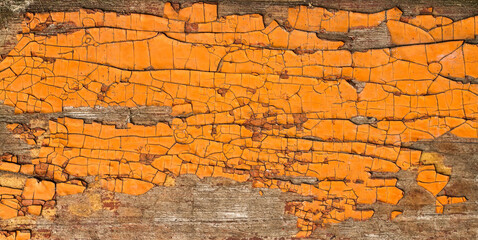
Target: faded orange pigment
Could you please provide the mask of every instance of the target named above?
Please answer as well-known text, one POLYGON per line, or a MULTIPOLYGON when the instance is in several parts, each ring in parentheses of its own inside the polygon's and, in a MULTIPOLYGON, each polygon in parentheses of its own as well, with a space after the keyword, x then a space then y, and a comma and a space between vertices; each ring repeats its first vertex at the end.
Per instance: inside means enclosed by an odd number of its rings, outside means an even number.
MULTIPOLYGON (((433 139, 447 133, 464 138, 478 138, 478 85, 468 80, 478 78, 478 47, 463 41, 475 37, 478 18, 474 17, 455 22, 448 18, 425 15, 405 19, 398 8, 372 14, 328 10, 301 6, 289 9, 289 16, 283 27, 274 21, 266 27, 260 14, 217 16, 217 5, 198 3, 177 11, 167 2, 162 17, 142 14, 119 15, 115 13, 97 11, 61 12, 27 14, 17 45, 0 64, 0 99, 20 113, 40 112, 44 113, 61 112, 64 107, 169 106, 175 118, 170 122, 149 126, 129 124, 125 130, 110 125, 68 118, 49 121, 47 130, 13 123, 6 127, 29 144, 42 147, 31 163, 20 163, 14 155, 4 155, 0 166, 1 170, 21 173, 44 180, 28 179, 23 190, 1 187, 0 217, 5 219, 26 214, 40 215, 43 207, 55 204, 56 196, 81 193, 88 187, 81 177, 96 176, 96 186, 112 191, 136 195, 142 194, 155 186, 172 185, 177 176, 193 173, 199 177, 226 177, 240 182, 249 181, 257 188, 274 188, 313 197, 313 201, 289 202, 286 211, 298 217, 298 237, 308 237, 315 228, 349 219, 364 220, 372 217, 374 210, 357 209, 357 204, 373 204, 378 201, 396 205, 405 193, 396 186, 397 178, 372 178, 372 172, 395 172, 418 168, 417 183, 436 197, 437 212, 442 214, 444 205, 467 201, 465 197, 448 196, 442 191, 451 177, 430 164, 420 161, 421 151, 404 147, 402 143, 433 139), (347 32, 356 28, 372 28, 382 23, 388 27, 394 47, 356 52, 341 49, 343 42, 318 39, 316 32, 347 32), (285 178, 309 177, 317 179, 317 183, 295 183, 285 178), (370 124, 359 124, 353 119, 366 119, 370 124)), ((401 214, 399 209, 391 212, 391 220, 401 214)))

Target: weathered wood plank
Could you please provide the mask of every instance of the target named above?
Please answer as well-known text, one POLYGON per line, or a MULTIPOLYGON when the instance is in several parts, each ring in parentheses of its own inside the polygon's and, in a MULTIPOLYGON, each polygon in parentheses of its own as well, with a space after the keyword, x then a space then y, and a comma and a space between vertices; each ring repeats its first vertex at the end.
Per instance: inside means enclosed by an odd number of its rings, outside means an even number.
MULTIPOLYGON (((27 181, 38 179, 40 184, 47 182, 67 182, 86 189, 83 193, 61 197, 57 186, 55 196, 34 203, 25 197, 26 193, 1 196, 2 204, 19 200, 21 216, 2 219, 9 209, 0 208, 0 228, 3 235, 30 236, 35 239, 291 239, 298 231, 297 216, 302 217, 300 213, 289 214, 295 206, 291 202, 306 204, 318 199, 319 195, 300 193, 292 187, 281 185, 283 191, 268 188, 260 182, 268 182, 271 188, 278 188, 273 181, 296 186, 306 185, 317 186, 322 182, 347 181, 342 179, 317 177, 328 174, 325 168, 317 175, 300 176, 272 173, 258 169, 247 172, 241 164, 225 166, 223 170, 240 183, 226 178, 208 177, 201 179, 192 174, 168 169, 162 182, 143 194, 135 195, 140 187, 129 190, 113 188, 101 181, 125 181, 132 176, 104 176, 100 174, 77 174, 69 172, 66 179, 48 174, 48 164, 39 162, 38 154, 47 147, 54 148, 57 154, 82 148, 66 144, 56 147, 52 142, 69 137, 70 132, 57 131, 55 137, 48 135, 55 131, 48 126, 62 119, 82 119, 81 128, 99 124, 105 129, 110 126, 118 132, 136 125, 141 129, 153 126, 165 126, 156 130, 158 135, 170 131, 175 133, 167 141, 189 144, 187 136, 183 139, 182 124, 199 113, 186 111, 178 114, 176 106, 192 104, 191 100, 182 100, 168 106, 144 106, 92 107, 78 106, 45 113, 16 113, 11 104, 0 104, 0 154, 4 154, 1 163, 5 164, 13 157, 19 165, 38 165, 35 170, 12 173, 10 169, 0 170, 0 186, 22 192, 27 181), (251 177, 246 181, 233 171, 246 171, 251 177), (41 205, 41 216, 35 216, 35 206, 41 205), (34 136, 38 131, 46 131, 46 135, 34 136), (19 139, 19 135, 31 141, 19 139)), ((341 219, 342 206, 332 207, 342 199, 331 194, 324 197, 332 203, 321 202, 327 209, 313 208, 308 214, 325 214, 301 233, 312 239, 476 239, 478 234, 478 139, 453 132, 434 138, 421 138, 417 141, 399 141, 398 148, 421 153, 420 162, 410 168, 383 172, 369 169, 370 179, 397 179, 396 188, 405 193, 397 204, 376 203, 372 204, 353 203, 354 211, 373 212, 373 216, 362 221, 341 219), (450 178, 438 195, 460 198, 465 196, 466 202, 444 205, 443 214, 437 213, 437 202, 435 194, 417 184, 417 176, 422 166, 434 166, 435 172, 450 178), (391 220, 391 211, 403 213, 391 220), (338 215, 325 216, 331 211, 338 215)), ((433 16, 444 16, 456 22, 478 14, 478 2, 471 0, 388 1, 372 0, 302 1, 228 0, 218 2, 218 16, 261 14, 266 26, 276 21, 288 32, 295 28, 287 20, 289 7, 304 6, 368 13, 384 11, 398 7, 403 13, 397 21, 406 22, 419 14, 429 14, 432 7, 433 16)), ((5 1, 0 4, 0 55, 7 62, 9 53, 17 44, 16 34, 22 31, 21 23, 25 13, 70 12, 88 10, 117 13, 119 17, 134 13, 163 16, 165 1, 147 0, 62 1, 54 0, 27 0, 23 1, 5 1)), ((393 49, 401 44, 394 42, 386 20, 376 26, 351 29, 345 32, 309 30, 324 41, 341 41, 345 44, 340 49, 349 54, 375 49, 393 49)), ((291 133, 279 135, 275 131, 294 128, 302 131, 310 110, 289 115, 294 123, 282 124, 268 122, 269 113, 232 123, 251 131, 251 143, 263 140, 267 135, 313 142, 343 143, 344 139, 329 139, 311 136, 297 136, 291 133)), ((398 118, 371 115, 334 119, 363 126, 377 127, 379 121, 408 121, 398 118)), ((271 51, 280 50, 292 52, 296 55, 311 54, 322 50, 253 45, 236 40, 232 43, 245 48, 264 48, 271 51)), ((142 163, 143 174, 160 155, 143 149, 137 149, 138 163, 142 163)), ((450 84, 477 85, 476 78, 469 71, 464 78, 449 76, 450 84)), ((291 162, 283 163, 285 169, 298 162, 299 155, 287 158, 291 151, 306 155, 308 151, 295 151, 287 148, 276 153, 291 162)), ((359 95, 367 84, 352 77, 343 83, 359 95)), ((218 122, 193 126, 211 136, 218 134, 218 122)), ((337 87, 341 77, 331 73, 331 77, 311 77, 305 73, 298 76, 324 82, 337 81, 337 87)), ((465 117, 452 110, 450 116, 473 124, 477 122, 476 111, 465 117)), ((279 82, 294 79, 296 73, 284 71, 266 73, 279 76, 279 82)), ((122 71, 160 71, 151 66, 146 69, 133 69, 118 65, 113 67, 122 71)), ((212 87, 216 98, 227 96, 229 89, 212 87)), ((52 29, 48 34, 61 35, 72 29, 67 26, 52 29)), ((104 83, 96 94, 101 101, 109 90, 104 83)), ((473 46, 477 43, 475 37, 454 38, 473 46)), ((413 118, 407 122, 433 118, 442 113, 437 110, 436 116, 431 114, 413 118)), ((62 61, 61 57, 51 57, 39 54, 43 62, 62 61)), ((198 31, 198 23, 193 23, 182 29, 188 33, 198 31)), ((410 86, 392 94, 396 96, 409 95, 410 86)), ((368 138, 365 142, 387 147, 394 145, 384 141, 379 144, 368 138)), ((262 91, 267 87, 247 88, 247 94, 262 91)), ((196 1, 176 1, 184 9, 196 1)), ((225 67, 223 59, 214 72, 221 72, 225 67)), ((424 45, 433 42, 411 42, 411 46, 424 45)), ((197 148, 198 152, 210 147, 205 143, 197 148)), ((62 175, 68 172, 64 163, 59 171, 62 175)), ((339 171, 356 166, 349 165, 332 170, 339 171)), ((100 66, 112 67, 107 58, 100 66)), ((346 177, 348 183, 361 184, 357 179, 351 180, 346 177)), ((20 57, 32 57, 24 52, 19 52, 20 57)), ((45 28, 33 30, 39 36, 45 28)), ((129 159, 118 159, 118 163, 126 163, 129 159)), ((347 98, 342 88, 338 95, 347 98)), ((431 130, 417 126, 420 131, 426 132, 431 130)), ((354 154, 362 159, 367 154, 354 154)), ((242 150, 252 147, 244 143, 242 150)), ((73 31, 84 28, 75 25, 73 31)), ((255 77, 262 73, 250 72, 255 77)), ((350 170, 349 175, 359 172, 350 170)), ((329 120, 326 116, 318 120, 329 120)), ((292 102, 289 95, 285 100, 292 102)), ((141 130, 147 135, 149 130, 141 130)), ((264 160, 259 165, 267 165, 264 160)), ((262 107, 272 106, 264 103, 262 107)), ((439 42, 451 42, 447 39, 439 42)))

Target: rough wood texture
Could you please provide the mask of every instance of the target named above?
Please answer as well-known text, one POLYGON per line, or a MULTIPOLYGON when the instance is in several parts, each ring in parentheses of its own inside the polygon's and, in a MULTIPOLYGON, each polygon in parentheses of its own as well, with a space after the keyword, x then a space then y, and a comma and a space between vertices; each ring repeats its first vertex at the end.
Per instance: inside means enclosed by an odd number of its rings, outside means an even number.
POLYGON ((478 1, 460 1, 243 1, 239 0, 199 3, 188 1, 166 2, 149 0, 61 1, 9 1, 0 2, 0 82, 0 219, 0 238, 15 239, 288 239, 295 237, 315 239, 476 239, 478 234, 478 50, 476 46, 478 1), (62 76, 73 72, 75 77, 62 76), (216 82, 227 79, 222 85, 216 82))

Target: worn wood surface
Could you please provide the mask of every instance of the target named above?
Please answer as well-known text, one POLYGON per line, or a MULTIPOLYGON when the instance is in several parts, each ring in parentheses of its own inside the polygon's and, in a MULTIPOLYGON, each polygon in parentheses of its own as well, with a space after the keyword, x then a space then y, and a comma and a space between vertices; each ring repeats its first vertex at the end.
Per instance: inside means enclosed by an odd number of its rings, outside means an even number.
MULTIPOLYGON (((31 231, 33 239, 289 239, 297 232, 297 217, 285 213, 286 202, 311 200, 312 198, 289 192, 285 193, 277 189, 253 188, 251 182, 240 183, 222 178, 210 178, 200 179, 193 175, 177 177, 175 186, 157 186, 144 194, 137 196, 97 189, 89 189, 81 194, 57 197, 55 206, 45 207, 41 216, 24 216, 0 221, 0 229, 6 231, 25 229, 31 231)), ((465 196, 467 201, 463 203, 446 205, 443 215, 435 212, 435 197, 416 183, 417 169, 390 174, 377 175, 377 177, 394 177, 398 179, 397 187, 404 191, 404 196, 397 205, 379 203, 359 207, 374 210, 373 218, 362 221, 350 220, 317 228, 309 238, 316 239, 478 239, 478 141, 446 134, 435 139, 406 143, 407 147, 427 153, 436 153, 444 157, 444 165, 452 168, 451 178, 443 191, 449 196, 465 196), (389 214, 395 209, 404 212, 392 221, 389 214)), ((478 1, 467 0, 401 1, 360 0, 314 1, 262 1, 229 0, 218 2, 218 16, 255 13, 262 14, 266 25, 275 19, 282 25, 287 18, 287 8, 299 5, 313 6, 367 13, 373 13, 397 7, 403 11, 403 16, 414 16, 431 6, 435 15, 446 16, 456 21, 478 14, 478 1)), ((98 122, 105 124, 114 124, 118 128, 124 128, 129 123, 140 125, 152 125, 173 120, 169 107, 109 108, 100 109, 82 108, 70 108, 58 113, 36 113, 14 114, 14 108, 1 104, 0 109, 0 154, 9 153, 26 158, 30 157, 31 146, 14 137, 5 125, 13 123, 30 123, 36 120, 46 121, 63 117, 82 119, 87 123, 98 122)), ((17 44, 15 34, 20 31, 24 12, 76 11, 80 9, 99 9, 123 14, 140 13, 162 15, 164 2, 152 0, 59 1, 55 0, 7 0, 0 3, 0 54, 5 55, 17 44)), ((383 24, 374 28, 356 29, 346 33, 317 33, 323 39, 344 41, 344 48, 353 52, 379 48, 393 47, 387 27, 383 24)), ((0 171, 0 186, 24 183, 29 176, 0 171)), ((175 1, 186 7, 191 5, 192 1, 175 1)), ((86 177, 85 182, 91 184, 95 181, 94 177, 86 177)), ((475 43, 476 39, 466 39, 471 43, 475 43)))

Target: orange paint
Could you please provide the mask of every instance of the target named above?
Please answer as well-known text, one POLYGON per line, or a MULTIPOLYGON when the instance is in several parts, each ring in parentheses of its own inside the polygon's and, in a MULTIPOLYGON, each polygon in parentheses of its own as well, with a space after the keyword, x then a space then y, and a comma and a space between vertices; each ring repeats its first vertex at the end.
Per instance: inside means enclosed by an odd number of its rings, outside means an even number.
MULTIPOLYGON (((162 123, 152 126, 128 124, 127 129, 118 129, 111 125, 66 118, 49 121, 49 129, 31 128, 27 125, 13 124, 6 126, 27 144, 42 146, 30 165, 17 163, 15 156, 6 156, 0 163, 0 169, 40 177, 45 180, 29 179, 24 189, 0 188, 1 193, 13 197, 0 203, 0 218, 9 218, 26 213, 39 215, 43 205, 55 200, 55 196, 83 193, 87 185, 80 181, 69 181, 70 177, 96 176, 99 188, 135 195, 143 194, 155 186, 171 186, 177 176, 192 173, 200 177, 226 177, 240 182, 249 181, 257 188, 276 188, 315 198, 310 202, 289 202, 286 211, 298 217, 299 237, 309 236, 315 228, 350 219, 365 220, 373 216, 374 210, 357 210, 356 205, 380 203, 397 204, 405 194, 397 186, 397 179, 371 179, 371 172, 394 172, 418 168, 417 183, 437 198, 437 212, 442 212, 443 205, 465 201, 465 198, 439 195, 451 176, 437 173, 434 166, 419 163, 421 151, 405 148, 402 143, 424 140, 432 140, 448 132, 462 138, 478 138, 478 88, 476 84, 457 81, 469 78, 478 78, 478 47, 462 40, 475 39, 474 18, 453 22, 448 18, 425 15, 404 21, 396 8, 373 14, 367 14, 344 11, 330 12, 323 8, 291 7, 285 27, 274 22, 264 27, 262 16, 255 14, 217 17, 217 5, 200 3, 176 11, 171 4, 166 3, 163 17, 139 14, 119 15, 115 13, 89 11, 27 14, 17 45, 0 64, 0 99, 14 108, 16 113, 42 112, 46 113, 61 112, 64 107, 169 106, 175 118, 168 124, 162 123), (359 28, 372 28, 386 22, 394 47, 356 52, 341 49, 343 42, 318 39, 316 32, 346 32, 359 28), (318 184, 296 184, 278 179, 285 177, 316 177, 318 184), (64 28, 62 33, 43 35, 53 23, 64 28), (373 124, 355 124, 350 119, 359 116, 374 120, 373 124)), ((402 212, 392 211, 391 220, 402 212)))
POLYGON ((398 216, 402 214, 403 214, 403 212, 399 210, 396 210, 392 211, 390 216, 390 220, 393 220, 398 216))

